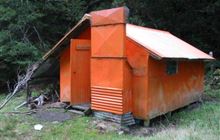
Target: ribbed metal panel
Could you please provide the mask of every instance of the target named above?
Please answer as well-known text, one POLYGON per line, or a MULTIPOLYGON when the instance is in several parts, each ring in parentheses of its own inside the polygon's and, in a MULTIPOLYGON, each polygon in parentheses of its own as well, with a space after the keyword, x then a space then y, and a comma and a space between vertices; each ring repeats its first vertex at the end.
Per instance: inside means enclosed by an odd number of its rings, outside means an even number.
POLYGON ((118 123, 122 125, 129 126, 135 124, 135 121, 133 116, 131 112, 125 113, 127 114, 120 115, 114 114, 107 112, 95 111, 94 114, 94 116, 100 119, 106 120, 118 123))
POLYGON ((93 110, 104 111, 119 114, 123 114, 123 110, 122 93, 122 89, 116 88, 102 87, 96 86, 92 86, 91 89, 91 106, 93 110))

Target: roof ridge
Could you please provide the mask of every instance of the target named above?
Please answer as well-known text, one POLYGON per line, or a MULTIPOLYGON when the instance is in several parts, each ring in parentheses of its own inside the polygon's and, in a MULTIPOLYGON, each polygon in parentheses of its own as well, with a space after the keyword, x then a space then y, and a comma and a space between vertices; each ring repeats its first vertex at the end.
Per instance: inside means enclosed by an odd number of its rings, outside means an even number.
POLYGON ((141 28, 146 30, 147 29, 148 30, 159 31, 159 32, 171 34, 169 31, 162 30, 158 29, 156 29, 148 27, 141 26, 129 23, 125 24, 127 25, 136 26, 137 28, 141 28))

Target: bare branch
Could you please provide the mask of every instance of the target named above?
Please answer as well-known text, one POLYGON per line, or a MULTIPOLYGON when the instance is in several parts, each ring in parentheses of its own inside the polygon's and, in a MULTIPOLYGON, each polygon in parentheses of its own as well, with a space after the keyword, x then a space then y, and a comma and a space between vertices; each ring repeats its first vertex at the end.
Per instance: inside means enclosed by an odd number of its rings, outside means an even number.
POLYGON ((1 109, 10 101, 13 96, 26 86, 27 83, 30 79, 35 70, 37 69, 40 63, 41 62, 38 62, 34 64, 33 65, 28 67, 25 75, 23 76, 18 75, 17 78, 18 76, 18 80, 12 93, 9 93, 8 95, 0 106, 0 110, 1 109))
POLYGON ((8 79, 7 83, 7 87, 10 94, 12 91, 12 90, 10 86, 10 81, 8 79))
POLYGON ((40 35, 40 34, 35 26, 33 26, 33 28, 37 35, 40 42, 41 47, 45 48, 44 47, 44 43, 40 35))

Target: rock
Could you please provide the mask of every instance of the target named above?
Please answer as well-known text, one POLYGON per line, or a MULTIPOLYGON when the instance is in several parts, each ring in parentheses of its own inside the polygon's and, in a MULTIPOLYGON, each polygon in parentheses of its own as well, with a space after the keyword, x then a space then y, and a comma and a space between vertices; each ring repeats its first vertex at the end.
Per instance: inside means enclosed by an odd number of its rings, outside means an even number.
POLYGON ((103 123, 98 123, 97 126, 98 129, 101 130, 106 130, 107 128, 107 126, 103 123))
POLYGON ((58 124, 60 122, 56 121, 51 122, 54 124, 58 124))
POLYGON ((50 108, 65 108, 67 106, 66 103, 60 102, 57 102, 53 103, 46 105, 50 108))
POLYGON ((129 127, 122 127, 121 126, 120 131, 122 131, 127 134, 131 133, 130 132, 130 131, 129 127))
POLYGON ((124 131, 119 131, 118 134, 120 135, 124 134, 124 131))
POLYGON ((34 124, 34 129, 40 131, 43 127, 44 126, 40 124, 36 124, 35 126, 34 124))

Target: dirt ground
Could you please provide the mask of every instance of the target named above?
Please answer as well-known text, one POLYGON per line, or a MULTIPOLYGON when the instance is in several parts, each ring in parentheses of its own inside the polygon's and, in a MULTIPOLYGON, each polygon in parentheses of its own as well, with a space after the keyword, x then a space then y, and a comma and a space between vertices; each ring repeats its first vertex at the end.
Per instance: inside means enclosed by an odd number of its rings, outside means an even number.
POLYGON ((36 113, 35 113, 31 115, 41 121, 54 122, 63 122, 67 120, 74 119, 75 117, 79 117, 79 115, 69 112, 66 110, 64 108, 65 105, 61 103, 57 102, 55 103, 47 104, 41 107, 37 108, 36 113))
MULTIPOLYGON (((113 122, 102 120, 96 118, 91 116, 91 121, 89 122, 90 124, 89 126, 98 130, 98 132, 102 134, 111 132, 115 132, 119 134, 119 135, 126 134, 137 136, 146 136, 151 135, 156 132, 160 131, 158 128, 154 127, 145 127, 138 125, 129 126, 129 127, 122 126, 119 124, 113 122)), ((59 104, 55 103, 52 104, 48 104, 37 109, 36 111, 32 116, 41 121, 57 123, 60 122, 64 122, 64 121, 73 119, 77 117, 81 117, 80 115, 69 112, 61 107, 59 104)))
MULTIPOLYGON (((151 136, 166 129, 175 129, 176 127, 176 126, 175 122, 171 123, 168 118, 169 115, 166 114, 155 118, 151 120, 149 126, 143 126, 141 123, 133 125, 128 127, 122 126, 119 124, 113 122, 97 119, 95 118, 90 122, 92 127, 94 127, 100 132, 98 133, 116 132, 120 135, 122 134, 126 134, 130 135, 143 137, 144 136, 151 136), (161 127, 162 124, 164 124, 164 127, 161 127)), ((174 114, 183 111, 192 111, 195 109, 199 108, 201 105, 201 103, 200 102, 196 102, 184 107, 179 109, 171 113, 172 114, 174 114)))
MULTIPOLYGON (((149 139, 153 140, 158 139, 179 139, 177 138, 186 139, 219 139, 219 119, 220 113, 219 109, 220 97, 220 90, 214 90, 207 88, 201 102, 194 103, 176 111, 166 115, 160 116, 150 121, 150 126, 144 127, 140 125, 136 125, 129 127, 124 127, 112 122, 104 121, 91 116, 87 117, 77 115, 64 109, 66 105, 64 105, 58 102, 45 104, 32 110, 24 106, 15 112, 14 108, 25 100, 25 96, 18 96, 11 101, 4 109, 0 111, 0 139, 38 139, 42 137, 46 139, 66 139, 67 137, 71 139, 78 139, 79 137, 83 139, 89 139, 92 137, 95 139, 132 139, 149 139), (36 131, 35 126, 39 124, 43 126, 42 131, 36 131)), ((5 96, 0 97, 2 100, 5 96)))
MULTIPOLYGON (((167 123, 170 124, 165 126, 161 128, 161 124, 166 124, 167 119, 167 115, 160 116, 152 120, 151 121, 150 125, 148 127, 138 124, 131 126, 127 127, 113 122, 102 120, 96 118, 91 116, 90 127, 93 128, 97 129, 99 133, 104 134, 104 133, 115 132, 119 134, 120 135, 125 134, 142 137, 143 136, 150 136, 165 129, 167 129, 174 128, 175 130, 176 125, 171 123, 167 123), (160 126, 160 127, 158 127, 156 126, 160 126)), ((34 117, 41 121, 54 122, 63 122, 67 120, 73 119, 77 117, 81 117, 80 115, 69 112, 63 108, 63 106, 58 103, 51 103, 53 104, 49 104, 42 106, 43 107, 37 109, 37 112, 32 115, 34 117)), ((187 111, 191 111, 199 107, 202 104, 197 102, 174 112, 173 113, 183 110, 187 111)))
MULTIPOLYGON (((130 135, 143 137, 144 136, 150 136, 166 129, 173 129, 177 128, 175 123, 170 123, 168 118, 166 118, 170 116, 166 115, 160 116, 150 121, 150 125, 148 127, 144 126, 141 125, 141 123, 131 126, 127 127, 113 122, 102 120, 96 118, 91 115, 91 121, 87 122, 90 123, 89 127, 97 129, 99 133, 104 134, 104 133, 115 132, 119 134, 119 135, 126 134, 130 135), (163 126, 165 127, 161 127, 161 124, 169 124, 163 126)), ((64 121, 73 119, 77 117, 81 117, 80 115, 69 112, 65 109, 64 108, 65 105, 57 102, 57 103, 46 104, 40 108, 38 108, 36 112, 32 116, 36 118, 41 121, 54 122, 64 122, 64 121)), ((183 108, 177 110, 171 113, 172 114, 176 113, 180 111, 192 111, 200 107, 202 103, 200 102, 195 102, 183 108)), ((214 102, 218 99, 211 98, 210 96, 206 96, 202 97, 203 101, 209 101, 214 102)))
POLYGON ((42 121, 46 121, 53 122, 58 121, 56 122, 61 122, 72 119, 75 115, 72 114, 64 111, 60 111, 48 110, 42 110, 37 112, 35 113, 37 114, 33 114, 33 116, 42 121))
POLYGON ((93 118, 94 119, 90 122, 91 126, 96 128, 99 132, 100 133, 117 132, 119 135, 126 134, 137 136, 147 136, 152 135, 154 132, 159 131, 155 128, 151 127, 144 127, 139 125, 135 125, 128 127, 122 126, 119 124, 107 121, 97 119, 93 118))

